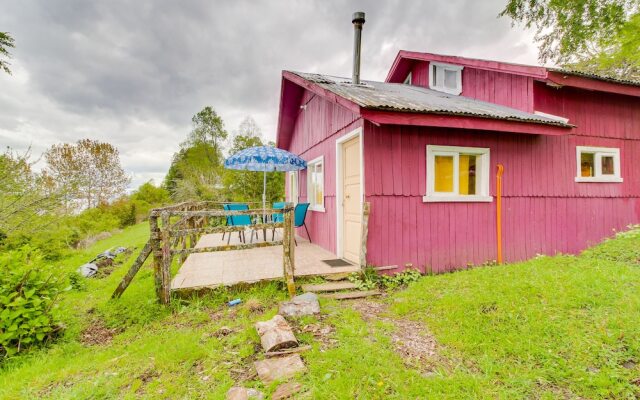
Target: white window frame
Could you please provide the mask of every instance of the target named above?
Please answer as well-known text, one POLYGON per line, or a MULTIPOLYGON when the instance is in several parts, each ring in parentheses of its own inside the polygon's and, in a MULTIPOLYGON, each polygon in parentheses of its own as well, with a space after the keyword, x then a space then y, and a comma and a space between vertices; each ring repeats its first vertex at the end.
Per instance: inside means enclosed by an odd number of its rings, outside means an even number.
POLYGON ((486 148, 432 145, 426 145, 426 181, 427 193, 423 198, 423 202, 492 202, 493 198, 490 194, 489 190, 490 176, 490 149, 486 148), (479 165, 476 172, 476 188, 477 194, 473 195, 459 195, 459 154, 471 154, 479 156, 479 165), (454 156, 454 188, 453 192, 445 193, 435 191, 435 156, 442 156, 454 156))
POLYGON ((325 208, 324 206, 326 194, 325 191, 325 180, 326 172, 324 160, 324 156, 321 156, 307 162, 307 200, 310 204, 309 209, 310 210, 318 212, 325 212, 325 208), (312 173, 310 167, 318 164, 322 164, 322 189, 323 193, 322 204, 315 204, 315 192, 313 192, 313 186, 311 183, 312 173))
POLYGON ((409 72, 409 73, 403 82, 403 84, 411 85, 412 83, 412 72, 409 72))
POLYGON ((441 63, 431 61, 429 68, 429 88, 435 90, 455 95, 460 95, 462 91, 462 72, 464 66, 441 63), (445 87, 444 82, 445 70, 456 72, 456 88, 453 89, 445 87), (440 73, 434 74, 435 69, 440 70, 440 73), (438 81, 434 83, 434 75, 438 81))
POLYGON ((289 189, 287 195, 287 201, 293 203, 294 205, 298 204, 299 200, 299 175, 298 171, 290 171, 287 173, 288 185, 289 189), (295 193, 292 188, 294 180, 295 182, 295 193))
POLYGON ((623 182, 623 178, 621 177, 620 156, 620 149, 618 148, 599 147, 587 146, 576 146, 576 165, 577 163, 575 182, 595 182, 610 183, 623 182), (594 177, 581 177, 581 153, 594 153, 594 177), (614 175, 602 175, 602 165, 601 161, 603 156, 612 156, 614 159, 614 175))

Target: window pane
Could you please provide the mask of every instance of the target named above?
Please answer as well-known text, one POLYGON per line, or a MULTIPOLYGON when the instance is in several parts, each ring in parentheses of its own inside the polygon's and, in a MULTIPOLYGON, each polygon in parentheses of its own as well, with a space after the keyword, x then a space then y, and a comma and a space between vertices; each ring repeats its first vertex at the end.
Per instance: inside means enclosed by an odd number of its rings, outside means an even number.
POLYGON ((615 174, 614 169, 614 157, 612 156, 602 156, 601 158, 601 162, 602 174, 605 175, 613 175, 615 174))
POLYGON ((454 156, 443 156, 435 155, 435 169, 434 167, 435 184, 434 190, 437 192, 451 193, 454 189, 454 156))
POLYGON ((459 157, 459 195, 476 195, 476 182, 477 178, 476 174, 477 168, 477 155, 469 155, 461 154, 459 157))
POLYGON ((433 75, 432 78, 432 86, 437 86, 437 72, 439 68, 437 67, 433 67, 431 70, 433 75))
POLYGON ((317 164, 316 167, 316 183, 315 200, 315 204, 319 205, 323 205, 324 196, 323 189, 323 166, 322 164, 317 164))
POLYGON ((581 177, 591 177, 595 176, 595 168, 594 170, 595 163, 594 159, 595 155, 592 153, 581 153, 581 177))
POLYGON ((457 85, 456 86, 457 76, 457 72, 455 71, 445 69, 444 72, 444 86, 449 89, 456 89, 457 85))

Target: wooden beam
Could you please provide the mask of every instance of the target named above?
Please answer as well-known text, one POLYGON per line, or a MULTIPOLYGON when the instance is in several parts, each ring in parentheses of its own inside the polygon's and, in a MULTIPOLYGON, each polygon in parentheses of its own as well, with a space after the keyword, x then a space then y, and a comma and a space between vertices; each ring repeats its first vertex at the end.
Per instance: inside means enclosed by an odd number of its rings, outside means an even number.
POLYGON ((186 254, 212 252, 226 251, 241 250, 256 248, 268 247, 282 245, 283 241, 277 240, 279 241, 262 242, 250 243, 246 244, 230 245, 213 246, 209 247, 204 247, 181 249, 177 249, 171 250, 171 254, 186 254))
POLYGON ((279 222, 276 223, 266 223, 256 224, 245 226, 217 226, 200 228, 180 229, 171 231, 171 236, 186 236, 195 233, 207 234, 212 233, 234 232, 243 231, 247 230, 248 228, 256 230, 267 229, 283 228, 285 223, 279 222))
POLYGON ((165 305, 170 303, 170 269, 172 258, 170 228, 170 212, 163 212, 161 216, 162 223, 161 238, 162 245, 161 249, 160 282, 160 291, 158 294, 160 303, 165 305))
POLYGON ((113 293, 111 297, 113 299, 119 298, 127 288, 131 282, 150 254, 151 252, 151 241, 149 240, 145 245, 140 253, 129 270, 113 293))
POLYGON ((294 211, 292 203, 287 203, 284 213, 284 227, 282 245, 283 243, 283 273, 288 291, 291 297, 295 296, 296 292, 294 280, 295 266, 295 248, 294 211))
POLYGON ((366 268, 367 264, 367 247, 368 229, 368 225, 370 210, 370 202, 364 202, 362 212, 361 237, 360 261, 360 265, 362 269, 366 268))
POLYGON ((152 213, 149 218, 150 234, 150 245, 153 256, 154 282, 156 294, 159 301, 162 297, 162 257, 161 234, 158 224, 158 216, 152 213))

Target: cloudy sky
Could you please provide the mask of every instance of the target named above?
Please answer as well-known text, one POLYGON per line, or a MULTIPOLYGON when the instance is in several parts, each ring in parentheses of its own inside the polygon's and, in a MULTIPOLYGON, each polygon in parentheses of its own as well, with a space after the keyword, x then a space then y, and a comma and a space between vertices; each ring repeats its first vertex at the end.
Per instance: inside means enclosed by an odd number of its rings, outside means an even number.
POLYGON ((132 188, 150 179, 160 182, 168 167, 172 156, 190 129, 191 116, 207 105, 212 105, 223 118, 228 130, 233 131, 245 116, 251 116, 258 122, 266 138, 275 139, 281 69, 350 76, 352 47, 351 14, 355 11, 366 11, 363 39, 362 78, 382 81, 399 49, 422 51, 536 64, 536 52, 531 33, 511 26, 509 20, 496 18, 507 0, 424 0, 354 1, 324 0, 312 1, 130 0, 0 0, 0 31, 10 32, 16 43, 11 62, 14 75, 0 74, 0 145, 22 151, 30 147, 36 157, 53 143, 70 142, 86 137, 110 142, 119 148, 124 167, 133 178, 132 188))

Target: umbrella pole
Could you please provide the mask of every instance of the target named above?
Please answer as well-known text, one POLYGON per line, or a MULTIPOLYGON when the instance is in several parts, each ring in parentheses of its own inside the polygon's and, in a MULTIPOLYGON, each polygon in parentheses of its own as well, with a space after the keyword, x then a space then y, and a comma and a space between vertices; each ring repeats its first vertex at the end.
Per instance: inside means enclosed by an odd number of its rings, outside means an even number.
MULTIPOLYGON (((263 193, 262 197, 263 203, 263 223, 266 223, 266 212, 264 211, 266 208, 266 169, 263 173, 263 193)), ((264 239, 266 242, 266 230, 264 230, 264 239)))

